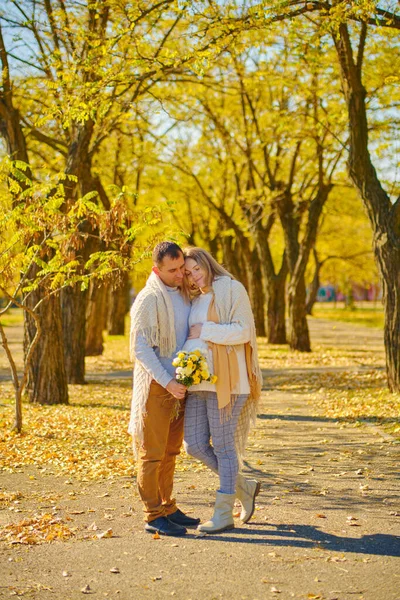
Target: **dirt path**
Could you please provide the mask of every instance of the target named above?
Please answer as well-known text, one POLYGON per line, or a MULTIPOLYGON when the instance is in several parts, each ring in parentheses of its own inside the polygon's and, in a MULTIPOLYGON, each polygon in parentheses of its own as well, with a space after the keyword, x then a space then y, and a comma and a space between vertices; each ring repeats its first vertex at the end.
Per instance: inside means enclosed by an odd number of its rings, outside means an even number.
MULTIPOLYGON (((261 479, 263 485, 255 514, 250 524, 216 536, 154 539, 143 531, 141 509, 134 483, 128 479, 97 483, 79 482, 25 468, 19 473, 1 473, 0 493, 11 500, 0 505, 0 525, 37 515, 50 514, 75 530, 75 536, 68 541, 32 546, 0 544, 0 597, 25 597, 39 599, 75 600, 84 597, 83 588, 96 598, 136 599, 223 600, 301 599, 328 600, 400 600, 400 542, 399 445, 389 436, 372 426, 360 427, 353 423, 339 423, 319 415, 308 392, 294 394, 274 390, 272 378, 263 394, 256 431, 248 448, 246 469, 261 479), (111 527, 112 537, 96 537, 111 527)), ((187 470, 177 473, 175 490, 181 508, 205 519, 211 514, 216 477, 206 471, 187 470)), ((318 330, 327 344, 336 343, 353 334, 352 343, 376 345, 382 351, 381 333, 362 328, 356 333, 349 325, 327 323, 318 330)))

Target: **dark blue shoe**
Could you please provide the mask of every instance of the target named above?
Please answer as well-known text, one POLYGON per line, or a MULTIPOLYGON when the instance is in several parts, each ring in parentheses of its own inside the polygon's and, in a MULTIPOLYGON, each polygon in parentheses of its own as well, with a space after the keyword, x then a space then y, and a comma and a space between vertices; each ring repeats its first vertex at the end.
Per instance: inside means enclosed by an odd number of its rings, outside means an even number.
POLYGON ((170 514, 167 518, 174 523, 181 526, 186 527, 196 527, 200 522, 200 518, 193 518, 185 514, 178 508, 174 513, 170 514))
POLYGON ((158 533, 159 535, 174 536, 179 537, 185 535, 187 531, 186 528, 169 520, 169 518, 165 517, 159 517, 145 524, 145 530, 150 533, 158 533))

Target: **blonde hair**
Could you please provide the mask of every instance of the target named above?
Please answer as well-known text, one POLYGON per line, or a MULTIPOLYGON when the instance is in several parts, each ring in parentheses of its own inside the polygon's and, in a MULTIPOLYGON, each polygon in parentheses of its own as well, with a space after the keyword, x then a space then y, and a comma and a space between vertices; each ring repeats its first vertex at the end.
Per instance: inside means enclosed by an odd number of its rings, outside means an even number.
MULTIPOLYGON (((222 276, 226 276, 234 279, 233 275, 229 272, 215 260, 211 254, 202 248, 196 247, 188 247, 183 249, 184 259, 190 258, 194 260, 196 264, 206 271, 206 285, 210 286, 216 277, 222 276)), ((188 298, 193 298, 201 293, 198 288, 190 286, 185 275, 182 291, 183 295, 188 298)))

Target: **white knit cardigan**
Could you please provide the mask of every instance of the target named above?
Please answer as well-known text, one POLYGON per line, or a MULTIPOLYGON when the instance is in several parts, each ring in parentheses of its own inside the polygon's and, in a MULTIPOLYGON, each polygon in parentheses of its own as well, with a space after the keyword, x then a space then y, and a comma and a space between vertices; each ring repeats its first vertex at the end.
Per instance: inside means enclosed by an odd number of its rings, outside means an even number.
POLYGON ((130 344, 131 359, 134 360, 133 385, 130 420, 128 430, 133 439, 133 445, 135 452, 143 440, 143 429, 146 404, 149 393, 152 377, 139 360, 135 359, 135 345, 137 335, 142 335, 150 347, 159 347, 160 357, 172 357, 176 347, 176 340, 173 305, 165 286, 157 275, 153 271, 146 283, 145 287, 139 293, 131 308, 131 321, 130 344))
POLYGON ((212 285, 215 298, 215 306, 218 316, 220 324, 226 324, 236 322, 241 324, 250 330, 250 346, 252 351, 251 356, 252 360, 251 369, 251 373, 248 373, 249 380, 253 379, 253 383, 251 391, 246 403, 241 412, 235 434, 235 444, 240 464, 242 464, 246 444, 250 426, 255 424, 258 406, 261 394, 262 380, 262 375, 259 365, 258 358, 255 323, 248 295, 243 285, 238 281, 226 276, 216 278, 212 285))

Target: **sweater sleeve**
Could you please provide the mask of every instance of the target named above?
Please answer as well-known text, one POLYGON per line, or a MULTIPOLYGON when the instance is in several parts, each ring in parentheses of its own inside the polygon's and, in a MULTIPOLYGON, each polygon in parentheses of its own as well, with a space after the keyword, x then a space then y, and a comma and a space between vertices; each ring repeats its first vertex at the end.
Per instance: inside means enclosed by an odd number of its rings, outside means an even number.
POLYGON ((203 341, 224 345, 237 345, 246 343, 250 341, 250 332, 249 328, 237 322, 235 322, 228 324, 218 324, 207 320, 202 326, 200 337, 203 341))
POLYGON ((202 330, 200 336, 202 340, 224 345, 233 345, 244 344, 250 341, 251 337, 251 330, 248 321, 243 316, 243 307, 246 307, 246 311, 251 313, 251 309, 248 295, 243 285, 236 281, 232 281, 232 293, 230 310, 229 315, 229 323, 218 324, 210 321, 205 321, 202 326, 202 330))
POLYGON ((163 367, 152 347, 149 347, 143 335, 139 334, 136 336, 134 352, 136 360, 140 361, 145 369, 152 377, 158 383, 165 388, 173 378, 163 367))

